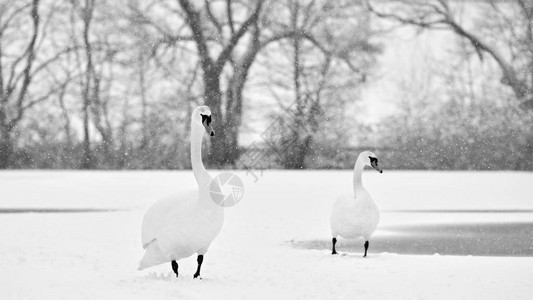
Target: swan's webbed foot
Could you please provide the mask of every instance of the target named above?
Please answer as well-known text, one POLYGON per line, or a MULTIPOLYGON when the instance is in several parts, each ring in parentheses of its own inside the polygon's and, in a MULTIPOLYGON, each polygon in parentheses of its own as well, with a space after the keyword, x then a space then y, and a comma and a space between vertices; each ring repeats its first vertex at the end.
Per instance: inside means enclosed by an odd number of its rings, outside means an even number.
POLYGON ((178 276, 178 265, 176 261, 174 260, 173 259, 171 263, 172 269, 176 275, 177 278, 178 276))
POLYGON ((365 251, 364 256, 362 257, 367 257, 367 253, 369 245, 369 241, 365 241, 364 245, 365 251))
POLYGON ((338 254, 335 248, 335 245, 337 241, 336 238, 332 238, 332 255, 338 254))
MULTIPOLYGON (((203 262, 203 255, 198 255, 197 259, 198 265, 196 273, 193 275, 193 279, 194 277, 195 279, 199 277, 200 275, 201 266, 203 262)), ((201 280, 201 277, 200 278, 201 280)))

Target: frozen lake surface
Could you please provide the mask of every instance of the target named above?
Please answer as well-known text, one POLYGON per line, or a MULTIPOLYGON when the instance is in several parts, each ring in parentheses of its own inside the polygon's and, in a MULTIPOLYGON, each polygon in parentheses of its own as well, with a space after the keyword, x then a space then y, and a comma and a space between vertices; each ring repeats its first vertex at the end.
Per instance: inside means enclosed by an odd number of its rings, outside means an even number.
MULTIPOLYGON (((389 226, 381 229, 372 240, 372 249, 376 252, 390 252, 402 254, 421 254, 430 255, 434 254, 451 255, 496 256, 526 256, 533 257, 533 222, 516 222, 509 221, 502 223, 472 223, 438 224, 409 225, 389 226)), ((331 248, 331 240, 311 240, 295 242, 291 244, 296 248, 326 250, 331 248)), ((342 241, 337 244, 337 250, 344 251, 361 251, 363 241, 342 241)), ((533 221, 533 213, 530 217, 533 221)))
POLYGON ((371 243, 369 258, 362 259, 362 241, 339 240, 339 256, 330 256, 329 213, 336 195, 351 192, 351 171, 266 171, 257 182, 243 172, 237 172, 245 182, 244 200, 236 207, 227 209, 224 228, 207 253, 202 272, 203 280, 192 280, 196 262, 194 256, 180 262, 181 278, 172 277, 170 266, 162 265, 140 272, 135 269, 143 251, 140 242, 140 226, 144 210, 158 199, 193 185, 195 180, 190 172, 129 172, 13 171, 0 173, 0 265, 1 299, 107 299, 111 298, 146 299, 156 298, 169 299, 270 299, 274 298, 319 299, 331 298, 396 299, 442 298, 529 299, 533 293, 533 173, 520 172, 365 172, 363 180, 383 212, 380 225, 371 243))

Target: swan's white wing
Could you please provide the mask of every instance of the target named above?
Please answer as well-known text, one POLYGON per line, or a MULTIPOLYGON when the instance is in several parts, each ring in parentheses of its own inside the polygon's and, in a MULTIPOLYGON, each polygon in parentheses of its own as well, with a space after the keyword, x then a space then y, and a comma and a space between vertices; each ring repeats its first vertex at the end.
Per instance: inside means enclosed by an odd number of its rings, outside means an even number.
POLYGON ((185 214, 188 210, 187 208, 191 203, 197 199, 197 192, 191 190, 190 192, 177 195, 173 195, 159 200, 152 205, 146 212, 143 219, 142 228, 142 242, 143 248, 146 248, 153 240, 158 238, 168 230, 169 223, 172 219, 179 218, 181 214, 185 214))
POLYGON ((205 253, 213 239, 218 235, 223 223, 224 210, 207 199, 208 194, 201 194, 205 198, 201 199, 198 191, 170 197, 159 200, 150 207, 144 216, 142 228, 142 243, 145 248, 145 254, 140 264, 141 269, 162 263, 187 257, 197 252, 205 253))
POLYGON ((333 207, 330 219, 331 232, 333 237, 335 237, 342 234, 343 230, 346 226, 347 219, 351 218, 350 212, 347 209, 353 201, 353 195, 343 195, 338 197, 333 206, 333 207))
POLYGON ((352 239, 361 236, 369 238, 375 230, 379 221, 379 211, 376 205, 372 200, 368 193, 362 193, 361 195, 354 199, 353 195, 340 196, 333 207, 331 219, 331 230, 333 236, 339 235, 343 237, 352 239))
POLYGON ((139 263, 138 270, 142 270, 146 268, 168 262, 168 258, 166 254, 160 249, 157 239, 155 239, 145 246, 145 253, 143 257, 139 263))

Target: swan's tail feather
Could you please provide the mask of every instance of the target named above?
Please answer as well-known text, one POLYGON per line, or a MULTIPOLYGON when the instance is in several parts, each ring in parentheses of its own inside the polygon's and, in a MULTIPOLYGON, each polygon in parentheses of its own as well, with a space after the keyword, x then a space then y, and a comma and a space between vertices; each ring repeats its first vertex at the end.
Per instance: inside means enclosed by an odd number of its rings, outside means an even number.
POLYGON ((159 247, 158 241, 154 238, 145 248, 145 253, 143 257, 139 263, 138 270, 142 270, 152 266, 158 265, 166 262, 170 261, 163 253, 159 247))

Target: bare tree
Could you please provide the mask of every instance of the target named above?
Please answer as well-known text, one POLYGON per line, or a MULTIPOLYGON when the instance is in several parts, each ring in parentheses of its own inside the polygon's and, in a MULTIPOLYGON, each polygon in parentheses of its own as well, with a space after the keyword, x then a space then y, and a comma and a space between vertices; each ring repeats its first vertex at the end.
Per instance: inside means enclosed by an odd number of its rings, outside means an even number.
POLYGON ((286 168, 299 169, 306 167, 306 159, 315 147, 317 133, 326 120, 339 119, 348 97, 351 101, 356 98, 355 91, 366 80, 367 74, 372 64, 374 55, 379 52, 379 48, 371 43, 369 38, 371 34, 362 8, 359 4, 332 3, 325 1, 300 1, 294 0, 288 2, 283 9, 287 11, 290 17, 285 26, 289 28, 289 32, 306 33, 293 35, 285 42, 281 42, 279 51, 274 53, 283 61, 276 66, 274 57, 266 60, 270 66, 269 70, 276 70, 279 75, 271 77, 267 85, 282 109, 282 113, 276 116, 276 121, 281 123, 279 127, 279 145, 272 145, 279 148, 280 163, 286 168), (287 91, 292 96, 287 103, 287 91))
MULTIPOLYGON (((114 125, 111 121, 110 112, 112 86, 116 79, 113 69, 119 65, 115 60, 119 50, 115 44, 109 41, 112 36, 112 32, 107 32, 105 26, 94 27, 100 23, 96 20, 108 6, 95 0, 71 0, 72 9, 71 16, 72 31, 71 38, 76 50, 76 60, 78 68, 78 81, 81 93, 83 122, 83 152, 80 167, 84 169, 95 167, 96 160, 90 134, 91 124, 95 128, 101 138, 102 157, 105 165, 111 167, 114 163, 114 125), (76 30, 78 23, 81 28, 80 32, 76 30)), ((103 15, 100 19, 106 20, 103 15)))
MULTIPOLYGON (((224 38, 222 25, 214 16, 210 6, 210 1, 205 1, 204 10, 204 15, 192 4, 187 0, 178 0, 186 16, 186 20, 196 46, 203 73, 204 101, 211 109, 219 125, 217 134, 212 143, 212 154, 210 158, 211 162, 218 165, 233 164, 237 156, 236 144, 238 127, 243 103, 237 103, 241 98, 234 102, 235 97, 226 100, 228 107, 224 107, 221 89, 221 78, 225 65, 232 60, 232 55, 239 42, 258 20, 263 1, 256 1, 250 12, 239 27, 235 27, 233 6, 231 1, 227 0, 227 21, 224 26, 229 27, 231 33, 228 38, 224 38), (217 56, 213 57, 208 40, 208 28, 203 24, 206 17, 217 30, 216 34, 223 46, 217 56)), ((240 67, 242 74, 236 74, 229 90, 230 96, 239 93, 238 79, 240 76, 242 85, 246 78, 247 70, 252 62, 246 61, 239 61, 240 65, 234 68, 240 67)))
MULTIPOLYGON (((189 57, 194 46, 194 61, 198 61, 202 71, 201 76, 204 103, 210 106, 216 116, 215 123, 218 128, 217 133, 212 141, 212 153, 209 157, 211 165, 232 165, 239 156, 239 131, 241 126, 244 100, 243 95, 250 72, 258 55, 273 44, 295 37, 314 43, 318 47, 322 47, 314 36, 301 27, 295 29, 276 11, 285 1, 261 1, 243 2, 227 0, 214 0, 201 3, 180 0, 178 8, 171 2, 165 1, 149 3, 141 9, 138 4, 130 3, 131 19, 132 24, 139 24, 150 30, 151 36, 159 36, 157 40, 153 41, 152 54, 155 59, 166 53, 168 48, 179 49, 183 56, 189 57), (151 11, 167 14, 164 19, 150 16, 151 11)), ((321 23, 319 18, 308 18, 311 23, 321 23)), ((321 3, 326 8, 327 4, 321 3)))
MULTIPOLYGON (((481 61, 488 55, 497 64, 501 71, 501 83, 510 88, 515 97, 524 108, 533 109, 533 2, 523 0, 501 1, 492 0, 475 5, 483 14, 483 21, 474 29, 462 24, 456 14, 453 1, 442 0, 418 1, 420 0, 400 1, 394 0, 376 7, 377 1, 366 1, 368 9, 376 15, 380 17, 392 20, 404 25, 411 25, 424 30, 448 30, 454 33, 459 37, 469 42, 481 61)), ((528 154, 526 159, 533 160, 533 128, 526 136, 527 142, 526 149, 528 154)))
MULTIPOLYGON (((452 5, 449 0, 441 0, 421 1, 417 0, 403 1, 394 0, 387 3, 385 8, 379 9, 375 8, 372 1, 367 1, 368 8, 379 17, 391 19, 404 24, 416 26, 420 28, 432 30, 445 29, 452 31, 469 42, 475 50, 482 61, 486 54, 497 63, 502 72, 502 83, 510 87, 519 101, 528 106, 533 106, 533 84, 531 72, 524 73, 521 69, 533 63, 533 3, 525 0, 516 0, 503 2, 494 0, 488 1, 485 5, 490 6, 492 19, 487 20, 488 25, 501 21, 506 23, 510 26, 504 30, 514 31, 512 36, 515 40, 507 44, 512 48, 523 48, 525 55, 529 56, 529 63, 525 65, 517 65, 515 59, 506 57, 502 52, 501 45, 489 42, 462 24, 455 15, 452 5), (504 13, 507 7, 513 10, 510 14, 504 13), (523 31, 519 33, 517 27, 521 27, 523 31)), ((501 37, 507 36, 501 27, 491 26, 494 33, 501 37)))
POLYGON ((16 141, 15 131, 29 110, 36 105, 45 101, 64 87, 64 81, 49 81, 49 75, 51 71, 51 66, 61 58, 64 54, 70 52, 69 48, 59 49, 46 49, 52 51, 42 51, 46 46, 46 36, 48 25, 54 14, 54 7, 49 7, 44 16, 40 11, 40 0, 31 1, 3 1, 0 5, 0 168, 7 168, 10 164, 10 158, 14 154, 16 141), (38 80, 46 84, 35 85, 38 80))
MULTIPOLYGON (((86 0, 82 3, 76 0, 72 0, 71 4, 73 8, 71 12, 72 39, 77 48, 83 49, 85 58, 86 58, 84 71, 79 71, 85 74, 84 78, 80 78, 80 87, 82 91, 81 95, 82 101, 83 127, 83 149, 82 160, 80 166, 83 170, 92 168, 94 164, 94 160, 91 148, 90 127, 90 112, 91 100, 96 92, 97 94, 99 81, 95 76, 96 74, 93 63, 93 58, 92 45, 90 41, 90 32, 95 4, 95 0, 86 0), (75 29, 78 14, 82 22, 82 43, 78 46, 75 29)), ((82 68, 82 54, 77 50, 76 57, 78 68, 82 68)))
POLYGON ((186 141, 189 133, 189 124, 188 120, 193 107, 203 102, 201 92, 201 66, 197 58, 193 40, 186 38, 187 27, 184 16, 177 1, 160 1, 144 2, 128 1, 128 9, 122 14, 127 25, 119 29, 124 33, 128 34, 132 42, 122 56, 128 57, 122 63, 126 66, 133 66, 133 70, 129 70, 130 78, 135 78, 135 82, 128 90, 133 91, 131 97, 141 110, 134 110, 138 114, 130 120, 133 125, 136 138, 130 138, 133 147, 130 151, 135 151, 134 164, 144 164, 148 166, 172 168, 186 166, 188 162, 175 160, 181 158, 182 153, 174 153, 188 148, 180 142, 186 141), (171 142, 169 135, 174 136, 171 142), (168 161, 166 166, 161 164, 168 161))

